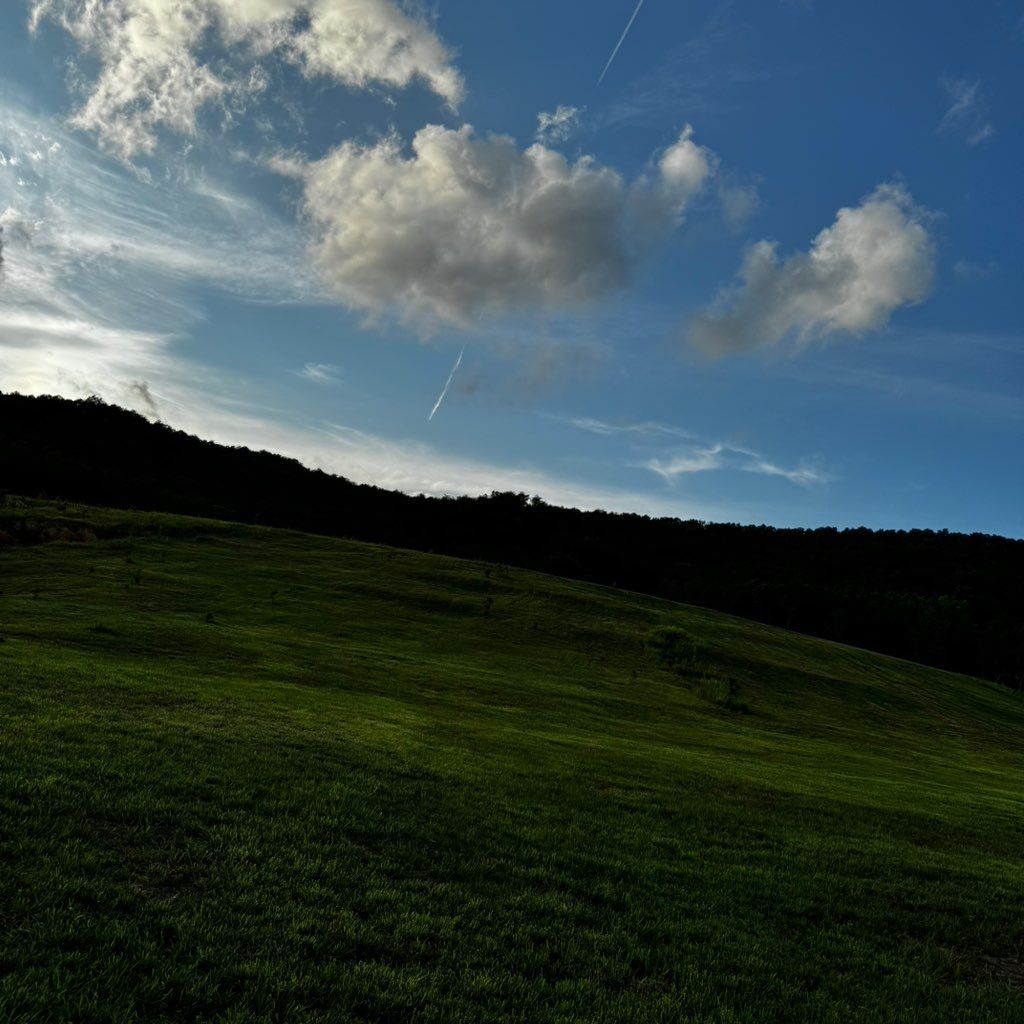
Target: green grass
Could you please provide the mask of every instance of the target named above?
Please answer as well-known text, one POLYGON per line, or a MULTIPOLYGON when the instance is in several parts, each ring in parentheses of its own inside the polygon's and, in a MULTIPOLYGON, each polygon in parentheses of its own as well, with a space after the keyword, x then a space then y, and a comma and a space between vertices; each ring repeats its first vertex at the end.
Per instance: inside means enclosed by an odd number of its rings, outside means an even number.
POLYGON ((509 569, 300 535, 160 516, 38 505, 0 511, 0 532, 27 518, 56 530, 42 546, 0 548, 0 1021, 278 1021, 471 1022, 1024 1021, 1024 771, 1024 703, 999 687, 687 607, 509 569), (686 654, 665 660, 665 637, 679 634, 686 654))

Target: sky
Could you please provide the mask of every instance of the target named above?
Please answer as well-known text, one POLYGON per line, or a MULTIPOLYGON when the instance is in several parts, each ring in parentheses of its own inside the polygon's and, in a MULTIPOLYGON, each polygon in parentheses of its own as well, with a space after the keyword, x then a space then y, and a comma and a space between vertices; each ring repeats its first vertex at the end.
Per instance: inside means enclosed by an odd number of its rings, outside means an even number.
POLYGON ((0 18, 0 391, 102 398, 206 438, 276 451, 355 480, 416 493, 474 495, 513 489, 577 507, 782 526, 927 528, 1024 536, 1024 217, 1020 168, 1024 159, 1024 0, 860 0, 585 0, 436 0, 5 0, 0 18))

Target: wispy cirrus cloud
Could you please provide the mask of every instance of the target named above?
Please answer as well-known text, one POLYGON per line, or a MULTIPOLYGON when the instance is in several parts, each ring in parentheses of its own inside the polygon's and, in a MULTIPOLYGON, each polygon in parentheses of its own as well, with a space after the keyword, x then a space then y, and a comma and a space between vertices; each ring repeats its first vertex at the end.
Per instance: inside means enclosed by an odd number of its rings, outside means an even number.
POLYGON ((696 434, 679 427, 654 421, 609 421, 588 417, 560 417, 561 421, 577 429, 602 437, 628 439, 640 452, 658 446, 663 452, 643 458, 635 464, 654 473, 667 483, 672 484, 686 475, 719 471, 741 472, 781 478, 803 487, 831 482, 836 478, 821 467, 820 460, 803 459, 796 467, 787 467, 766 458, 756 450, 728 442, 709 442, 701 440, 696 434))
POLYGON ((838 401, 849 401, 852 394, 858 406, 869 403, 880 411, 898 404, 901 409, 915 408, 918 414, 926 413, 971 424, 985 419, 1016 422, 1024 421, 1024 335, 927 330, 895 333, 888 345, 891 361, 886 367, 858 360, 852 350, 830 353, 828 360, 779 361, 766 368, 772 376, 810 388, 834 388, 838 401))
POLYGON ((995 128, 989 116, 988 105, 982 90, 981 81, 962 78, 946 78, 940 82, 950 104, 937 128, 938 133, 959 137, 972 146, 978 145, 995 134, 995 128))
POLYGON ((258 203, 206 179, 160 186, 143 182, 54 123, 7 102, 0 110, 0 225, 3 229, 4 261, 0 278, 0 379, 6 388, 80 396, 94 393, 152 416, 163 397, 178 402, 189 388, 201 389, 206 375, 198 365, 175 355, 175 339, 204 315, 193 294, 198 289, 218 289, 252 301, 317 302, 320 288, 307 266, 302 235, 258 203))
POLYGON ((96 133, 103 144, 125 161, 154 150, 160 129, 187 136, 195 134, 200 113, 205 107, 258 95, 267 86, 263 62, 272 56, 296 66, 307 77, 328 79, 354 88, 405 87, 419 79, 454 108, 464 96, 464 84, 450 53, 423 13, 389 0, 153 0, 33 0, 30 25, 34 31, 50 20, 70 34, 84 54, 98 62, 98 74, 86 84, 84 101, 72 120, 75 126, 96 133))
POLYGON ((13 104, 0 106, 0 220, 5 230, 4 305, 56 311, 76 318, 158 325, 161 330, 186 320, 191 315, 181 291, 197 281, 263 300, 313 300, 320 295, 319 285, 307 266, 304 239, 299 231, 258 202, 200 175, 187 182, 146 183, 96 152, 49 118, 34 116, 13 104))
POLYGON ((705 117, 733 103, 736 91, 787 72, 776 67, 768 68, 755 55, 754 30, 736 15, 733 5, 727 2, 717 4, 700 28, 691 36, 670 48, 662 60, 635 78, 596 118, 609 127, 641 124, 662 125, 667 117, 677 117, 680 110, 685 110, 690 118, 705 117))
POLYGON ((744 228, 757 213, 761 206, 761 199, 758 186, 753 183, 725 179, 720 182, 718 188, 718 198, 724 221, 730 230, 737 232, 744 228))
POLYGON ((341 371, 337 366, 330 364, 307 362, 296 374, 302 378, 310 382, 321 385, 333 385, 339 383, 341 371))
POLYGON ((690 439, 695 439, 695 435, 680 428, 651 421, 641 421, 637 422, 627 421, 609 422, 589 417, 563 417, 562 420, 577 429, 601 436, 609 437, 620 436, 630 436, 643 438, 658 437, 668 437, 690 439))
POLYGON ((289 454, 314 468, 341 474, 352 480, 414 494, 481 497, 496 490, 539 495, 551 503, 590 510, 599 509, 675 517, 708 519, 723 516, 723 510, 705 502, 573 479, 528 465, 509 466, 439 452, 435 447, 413 439, 391 439, 340 424, 324 422, 301 429, 279 425, 251 413, 223 412, 184 419, 183 426, 229 444, 241 444, 289 454))
POLYGON ((975 282, 991 278, 999 273, 1000 267, 996 261, 974 261, 960 258, 954 265, 953 270, 954 274, 959 280, 967 282, 975 282))
POLYGON ((830 482, 834 478, 819 468, 808 463, 803 463, 796 467, 785 467, 769 461, 754 451, 722 443, 703 447, 698 446, 661 458, 653 458, 644 463, 645 467, 669 483, 674 483, 681 477, 689 474, 716 471, 735 471, 785 479, 791 483, 804 487, 830 482))

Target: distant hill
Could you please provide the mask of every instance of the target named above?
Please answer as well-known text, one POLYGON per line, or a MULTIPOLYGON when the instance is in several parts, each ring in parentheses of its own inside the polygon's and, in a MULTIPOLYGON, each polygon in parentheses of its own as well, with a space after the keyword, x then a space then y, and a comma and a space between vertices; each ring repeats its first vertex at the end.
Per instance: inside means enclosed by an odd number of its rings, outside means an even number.
MULTIPOLYGON (((0 487, 13 494, 62 498, 121 508, 155 510, 275 526, 504 563, 710 607, 779 626, 1024 688, 1024 541, 932 531, 808 530, 742 526, 557 508, 523 494, 496 493, 483 499, 414 497, 354 483, 271 453, 230 448, 197 438, 94 399, 78 401, 0 394, 0 487)), ((11 537, 14 543, 32 541, 29 534, 11 537)))

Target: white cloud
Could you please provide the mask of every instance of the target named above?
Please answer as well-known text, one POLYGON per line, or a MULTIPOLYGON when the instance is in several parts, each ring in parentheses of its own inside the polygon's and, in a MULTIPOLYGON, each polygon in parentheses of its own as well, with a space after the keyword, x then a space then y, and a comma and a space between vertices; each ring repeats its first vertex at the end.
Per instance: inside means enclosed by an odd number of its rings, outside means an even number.
POLYGON ((201 420, 186 427, 227 444, 242 444, 292 455, 311 467, 340 474, 358 483, 367 483, 412 494, 482 497, 495 490, 538 494, 551 503, 580 508, 705 519, 724 516, 723 511, 707 505, 564 478, 530 466, 506 466, 440 453, 433 447, 412 439, 389 439, 341 425, 328 423, 312 429, 287 428, 265 422, 260 418, 236 414, 204 414, 201 420))
POLYGON ((754 184, 743 184, 723 182, 718 187, 718 195, 723 217, 728 227, 734 231, 739 231, 754 217, 760 208, 761 202, 758 187, 754 184))
POLYGON ((668 483, 674 484, 678 478, 689 474, 719 471, 736 471, 783 478, 795 484, 806 486, 828 482, 834 478, 805 460, 796 468, 783 467, 766 459, 756 451, 727 442, 702 442, 692 433, 681 428, 653 421, 629 421, 611 422, 589 417, 562 419, 577 429, 603 437, 629 438, 639 447, 649 448, 655 444, 672 443, 674 448, 669 454, 652 457, 641 463, 642 467, 656 474, 668 483), (678 447, 679 438, 689 442, 685 448, 678 447))
POLYGON ((666 458, 652 458, 643 465, 669 483, 674 483, 681 476, 695 473, 728 470, 782 478, 799 486, 808 486, 829 482, 832 478, 821 470, 806 463, 794 468, 782 467, 765 459, 754 451, 722 443, 706 446, 695 446, 685 451, 677 452, 666 458))
POLYGON ((348 86, 363 88, 378 85, 402 88, 419 79, 454 107, 464 94, 463 82, 446 48, 425 19, 388 0, 161 0, 34 0, 31 18, 33 30, 48 18, 66 29, 85 53, 99 61, 99 71, 72 123, 97 134, 104 144, 125 160, 154 150, 160 128, 184 135, 195 135, 199 111, 212 102, 262 91, 266 80, 258 62, 273 53, 298 66, 305 75, 326 77, 348 86))
POLYGON ((313 383, 324 385, 338 384, 340 371, 338 367, 330 364, 316 363, 306 363, 298 373, 299 376, 313 383))
POLYGON ((537 141, 544 143, 561 143, 565 141, 579 128, 582 111, 574 106, 559 105, 554 112, 543 112, 538 115, 538 128, 536 134, 537 141))
POLYGON ((192 282, 217 285, 264 300, 315 299, 321 294, 315 276, 307 269, 303 234, 259 203, 201 176, 186 184, 158 186, 141 181, 45 119, 32 117, 16 106, 0 106, 0 223, 4 228, 4 305, 54 309, 71 318, 167 324, 185 318, 180 290, 192 282))
POLYGON ((672 437, 694 439, 694 434, 679 428, 652 421, 633 422, 629 421, 611 422, 589 417, 572 417, 564 420, 577 429, 605 437, 628 435, 644 437, 672 437))
POLYGON ((225 444, 273 451, 298 459, 308 466, 364 483, 414 494, 482 496, 496 490, 539 494, 550 502, 577 507, 690 518, 721 518, 725 511, 711 506, 564 478, 530 466, 509 466, 441 453, 431 446, 412 439, 390 439, 334 423, 294 426, 275 422, 238 392, 236 382, 175 357, 171 337, 39 314, 11 313, 0 305, 0 390, 78 398, 94 395, 186 431, 225 444))
POLYGON ((950 104, 937 129, 940 133, 960 136, 970 145, 977 145, 995 134, 995 128, 988 116, 987 105, 982 93, 980 80, 970 81, 966 79, 944 79, 941 83, 950 104))
POLYGON ((348 306, 376 315, 390 310, 426 326, 443 323, 465 326, 478 314, 567 307, 594 300, 627 284, 638 261, 681 222, 683 212, 716 168, 714 154, 696 144, 688 127, 646 173, 628 185, 618 173, 586 156, 572 164, 561 154, 538 143, 522 152, 508 136, 475 137, 469 125, 457 131, 434 125, 417 132, 409 156, 395 135, 367 147, 349 141, 305 168, 305 211, 318 236, 314 255, 330 290, 348 306))
MULTIPOLYGON (((184 375, 171 358, 169 337, 154 332, 138 331, 52 313, 37 312, 0 305, 0 389, 28 394, 55 394, 77 398, 95 394, 124 407, 133 409, 151 417, 162 417, 161 398, 154 394, 184 375)), ((189 376, 195 384, 198 375, 190 372, 189 376)))
MULTIPOLYGON (((364 88, 377 82, 394 87, 405 87, 418 78, 426 82, 433 91, 454 107, 463 99, 464 87, 461 77, 452 64, 449 51, 423 19, 413 17, 391 0, 346 0, 345 4, 331 0, 304 0, 291 4, 301 14, 309 14, 309 27, 294 37, 291 49, 308 75, 324 75, 346 84, 364 88)), ((249 0, 228 0, 233 8, 247 5, 249 0)))
POLYGON ((302 234, 257 203, 203 178, 189 185, 159 187, 147 184, 46 121, 9 105, 0 107, 0 225, 3 229, 3 262, 0 268, 0 387, 35 393, 46 391, 78 397, 94 393, 153 416, 170 396, 201 387, 204 373, 199 366, 175 357, 174 338, 203 315, 191 296, 193 287, 214 287, 261 302, 316 301, 321 297, 315 277, 308 271, 302 234))
POLYGON ((226 444, 273 451, 298 459, 306 465, 353 480, 413 494, 482 496, 496 490, 539 494, 550 502, 575 507, 705 519, 725 516, 725 511, 712 506, 561 477, 531 466, 509 466, 444 453, 413 439, 390 439, 334 423, 293 426, 274 421, 237 391, 237 383, 175 357, 171 338, 44 315, 10 314, 0 306, 0 389, 28 394, 55 394, 76 399, 93 395, 197 435, 226 444))
POLYGON ((720 444, 707 448, 695 448, 689 451, 676 454, 668 458, 652 459, 645 463, 645 467, 672 484, 679 476, 720 469, 723 464, 722 453, 724 449, 720 444))
POLYGON ((1000 266, 996 261, 979 262, 962 259, 956 262, 953 269, 955 275, 960 281, 973 282, 991 278, 999 272, 1000 266))
MULTIPOLYGON (((446 454, 412 439, 391 439, 334 424, 301 426, 278 423, 251 393, 251 383, 184 357, 178 348, 181 333, 202 313, 187 296, 191 284, 217 287, 261 301, 316 300, 319 296, 305 273, 301 238, 251 201, 207 180, 170 190, 146 184, 45 121, 34 120, 14 107, 0 107, 0 224, 4 229, 4 261, 0 269, 0 390, 80 398, 92 395, 221 443, 273 450, 354 480, 413 493, 479 495, 498 489, 540 494, 550 501, 574 506, 706 518, 726 515, 715 507, 563 478, 529 465, 511 466, 446 454)), ((302 375, 321 384, 338 377, 335 366, 310 363, 302 375)))
POLYGON ((739 285, 722 292, 712 307, 691 324, 690 339, 711 352, 739 351, 776 343, 791 335, 804 343, 838 333, 858 334, 883 328, 897 308, 921 302, 929 292, 934 278, 935 246, 928 229, 928 213, 915 206, 903 187, 883 184, 856 207, 839 209, 834 223, 817 235, 808 253, 798 253, 780 262, 775 242, 761 241, 749 249, 741 269, 739 285))

